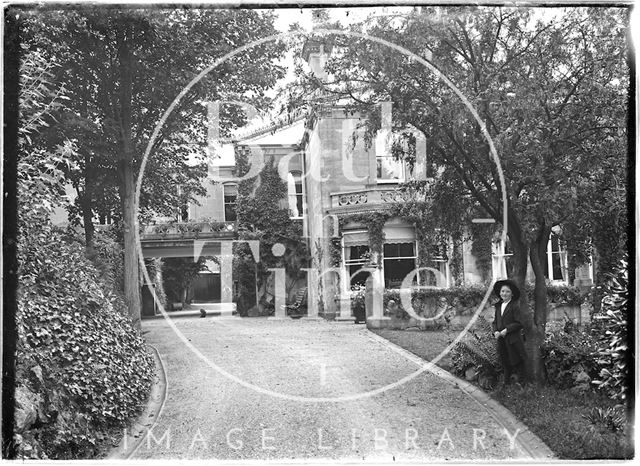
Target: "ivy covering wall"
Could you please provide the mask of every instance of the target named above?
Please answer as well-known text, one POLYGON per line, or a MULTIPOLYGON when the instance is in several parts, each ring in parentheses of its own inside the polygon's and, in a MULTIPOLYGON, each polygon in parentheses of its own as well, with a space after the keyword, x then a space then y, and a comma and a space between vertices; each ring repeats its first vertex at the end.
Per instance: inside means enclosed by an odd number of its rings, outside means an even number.
MULTIPOLYGON (((284 268, 286 273, 286 291, 288 295, 307 276, 301 269, 309 266, 310 255, 303 236, 302 221, 291 220, 287 200, 288 193, 286 183, 281 178, 273 158, 268 158, 258 176, 240 182, 238 187, 237 210, 238 232, 239 239, 260 241, 260 258, 254 258, 248 245, 240 243, 234 246, 234 258, 233 271, 236 282, 236 297, 237 308, 240 315, 261 315, 273 313, 274 293, 273 273, 267 269, 274 268, 284 268), (284 254, 280 256, 274 253, 274 246, 279 244, 284 246, 284 254)), ((250 169, 248 156, 245 151, 236 149, 236 176, 244 176, 250 169)))

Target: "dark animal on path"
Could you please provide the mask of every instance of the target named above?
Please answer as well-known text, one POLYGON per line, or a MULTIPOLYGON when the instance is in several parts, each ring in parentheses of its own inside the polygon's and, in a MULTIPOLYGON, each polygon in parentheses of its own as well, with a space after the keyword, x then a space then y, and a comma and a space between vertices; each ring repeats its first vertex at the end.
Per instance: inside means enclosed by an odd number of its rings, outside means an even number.
POLYGON ((207 314, 206 313, 205 309, 200 309, 200 318, 202 318, 206 317, 207 314))

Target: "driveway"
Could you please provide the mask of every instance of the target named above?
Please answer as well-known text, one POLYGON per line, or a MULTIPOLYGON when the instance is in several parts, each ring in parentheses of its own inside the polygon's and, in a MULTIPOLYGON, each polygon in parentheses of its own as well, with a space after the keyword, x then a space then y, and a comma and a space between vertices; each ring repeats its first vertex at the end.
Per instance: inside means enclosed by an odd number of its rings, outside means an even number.
POLYGON ((328 459, 344 461, 417 461, 455 459, 525 459, 529 456, 519 443, 516 432, 504 428, 488 410, 453 384, 425 371, 403 383, 398 382, 416 372, 416 363, 372 337, 364 327, 352 323, 302 320, 270 320, 263 318, 190 318, 172 319, 173 324, 191 347, 184 343, 165 320, 148 320, 143 322, 145 337, 159 352, 167 373, 167 396, 159 418, 133 456, 139 459, 154 458, 245 460, 295 460, 328 459))

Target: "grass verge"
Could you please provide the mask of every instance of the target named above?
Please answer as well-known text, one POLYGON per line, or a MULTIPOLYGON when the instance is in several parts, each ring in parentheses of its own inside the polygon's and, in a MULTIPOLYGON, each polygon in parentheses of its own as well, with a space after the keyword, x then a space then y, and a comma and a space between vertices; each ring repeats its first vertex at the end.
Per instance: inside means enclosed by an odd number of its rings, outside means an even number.
MULTIPOLYGON (((594 424, 584 417, 595 407, 600 408, 611 408, 615 403, 602 395, 592 392, 580 394, 550 386, 539 386, 532 384, 524 388, 509 386, 503 386, 487 393, 507 408, 534 433, 548 445, 559 459, 623 459, 633 458, 634 453, 632 424, 628 422, 624 430, 613 431, 601 424, 594 424)), ((442 331, 409 331, 381 329, 372 331, 378 335, 426 360, 432 360, 444 350, 455 336, 452 332, 442 331)), ((447 354, 436 363, 445 370, 451 370, 451 357, 447 354)))

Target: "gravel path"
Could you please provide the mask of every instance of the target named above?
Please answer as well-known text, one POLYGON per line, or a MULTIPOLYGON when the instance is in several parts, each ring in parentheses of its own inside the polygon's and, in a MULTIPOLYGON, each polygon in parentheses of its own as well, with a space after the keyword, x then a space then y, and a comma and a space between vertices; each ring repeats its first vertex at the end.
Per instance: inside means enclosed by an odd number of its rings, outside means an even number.
POLYGON ((357 398, 360 394, 385 387, 415 372, 417 365, 371 338, 364 326, 325 321, 213 318, 173 319, 175 326, 203 356, 203 360, 184 344, 164 320, 143 321, 146 340, 158 349, 167 371, 168 394, 159 420, 133 457, 143 458, 289 460, 328 459, 344 461, 414 461, 454 459, 526 459, 527 455, 516 443, 513 448, 507 432, 482 406, 451 384, 428 372, 421 374, 407 382, 374 395, 343 401, 341 397, 357 398), (249 388, 222 374, 211 366, 216 365, 246 383, 260 388, 249 388), (330 402, 300 401, 300 397, 328 398, 330 402))

